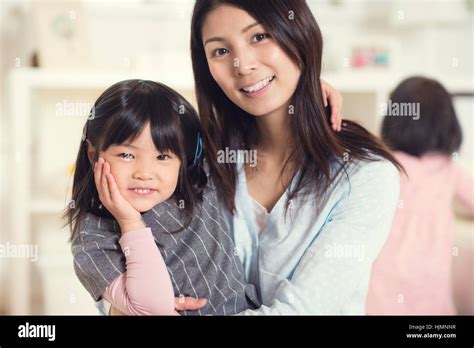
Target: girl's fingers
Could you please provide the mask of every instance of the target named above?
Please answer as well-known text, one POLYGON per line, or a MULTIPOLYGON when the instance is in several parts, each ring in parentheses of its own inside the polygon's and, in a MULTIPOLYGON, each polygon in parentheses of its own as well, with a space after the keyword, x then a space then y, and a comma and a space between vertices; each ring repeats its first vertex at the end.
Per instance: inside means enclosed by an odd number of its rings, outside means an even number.
POLYGON ((108 163, 104 161, 103 166, 103 168, 101 178, 101 187, 104 200, 106 204, 110 202, 110 195, 109 188, 106 175, 110 172, 110 167, 108 163))
POLYGON ((109 172, 106 176, 108 184, 109 191, 111 199, 116 202, 120 197, 119 198, 120 193, 117 186, 116 182, 112 173, 109 170, 109 172))
POLYGON ((101 182, 100 183, 102 168, 101 162, 101 158, 99 158, 99 159, 94 165, 94 177, 97 189, 100 190, 101 182))
POLYGON ((339 95, 331 94, 329 97, 330 102, 332 111, 332 121, 333 129, 336 130, 340 130, 340 126, 342 121, 341 110, 342 103, 342 99, 339 95))
POLYGON ((326 91, 325 88, 324 84, 322 90, 323 98, 323 102, 325 107, 327 107, 328 104, 326 91))

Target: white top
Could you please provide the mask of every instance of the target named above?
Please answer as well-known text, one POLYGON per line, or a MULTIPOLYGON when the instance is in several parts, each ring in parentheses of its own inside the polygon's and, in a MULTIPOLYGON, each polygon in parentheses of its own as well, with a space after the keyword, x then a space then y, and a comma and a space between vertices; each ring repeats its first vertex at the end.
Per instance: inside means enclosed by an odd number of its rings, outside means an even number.
POLYGON ((263 206, 257 201, 252 197, 249 195, 251 205, 255 215, 255 220, 258 233, 262 232, 268 221, 270 214, 264 206, 263 206))
POLYGON ((372 264, 386 240, 397 204, 399 192, 399 174, 395 166, 385 160, 373 162, 355 162, 347 167, 347 176, 343 173, 337 182, 331 186, 325 198, 316 201, 312 199, 303 204, 298 198, 291 202, 286 221, 284 213, 288 190, 280 198, 270 213, 249 196, 243 165, 238 165, 238 178, 235 202, 237 211, 235 216, 228 215, 228 221, 234 237, 237 252, 243 264, 247 280, 257 286, 263 305, 258 309, 241 312, 248 315, 265 314, 348 314, 361 315, 365 313, 365 304, 372 264))

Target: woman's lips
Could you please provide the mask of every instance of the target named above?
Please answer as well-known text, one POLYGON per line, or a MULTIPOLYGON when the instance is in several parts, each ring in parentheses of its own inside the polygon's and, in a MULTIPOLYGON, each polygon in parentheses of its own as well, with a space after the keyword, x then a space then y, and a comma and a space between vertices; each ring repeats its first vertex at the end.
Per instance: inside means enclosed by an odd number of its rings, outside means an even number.
POLYGON ((255 97, 259 96, 263 94, 268 90, 275 79, 274 75, 269 82, 262 88, 252 92, 245 91, 244 89, 240 89, 241 92, 245 95, 252 98, 255 97))

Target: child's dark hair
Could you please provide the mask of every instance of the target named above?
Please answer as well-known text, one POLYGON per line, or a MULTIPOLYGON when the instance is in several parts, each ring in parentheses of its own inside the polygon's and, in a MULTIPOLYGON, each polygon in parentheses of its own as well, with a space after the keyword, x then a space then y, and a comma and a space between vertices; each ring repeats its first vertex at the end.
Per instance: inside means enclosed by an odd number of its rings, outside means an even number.
POLYGON ((199 156, 202 135, 199 118, 193 107, 179 93, 164 85, 156 82, 143 80, 125 80, 117 83, 110 87, 97 99, 86 123, 75 167, 71 203, 64 213, 64 218, 71 229, 71 241, 79 233, 80 225, 87 212, 92 210, 100 202, 94 180, 93 170, 87 154, 87 139, 97 151, 93 162, 98 160, 99 151, 106 151, 109 146, 122 144, 126 141, 133 141, 142 131, 147 123, 150 123, 151 135, 156 148, 161 152, 170 151, 177 155, 181 162, 177 186, 173 196, 177 203, 184 203, 183 212, 187 219, 183 228, 187 227, 191 220, 196 204, 202 200, 202 191, 207 182, 207 177, 203 167, 203 155, 199 156))
POLYGON ((416 157, 420 157, 429 152, 436 152, 450 155, 459 150, 462 142, 462 131, 455 112, 450 95, 444 87, 437 81, 423 77, 410 77, 401 82, 391 94, 390 98, 391 104, 399 103, 419 103, 419 118, 386 116, 382 125, 382 137, 392 150, 401 151, 416 157))

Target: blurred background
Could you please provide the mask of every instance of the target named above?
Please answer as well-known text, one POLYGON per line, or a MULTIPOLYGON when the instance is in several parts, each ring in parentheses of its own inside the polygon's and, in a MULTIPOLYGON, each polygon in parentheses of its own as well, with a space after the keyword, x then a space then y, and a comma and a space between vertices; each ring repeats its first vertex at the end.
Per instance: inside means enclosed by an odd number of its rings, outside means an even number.
MULTIPOLYGON (((62 227, 61 212, 69 202, 72 170, 86 117, 95 100, 105 88, 118 81, 129 78, 143 78, 161 81, 177 90, 195 104, 189 44, 193 0, 48 1, 0 1, 0 38, 1 42, 0 83, 0 174, 0 314, 98 314, 95 304, 74 275, 68 229, 62 227)), ((344 98, 343 117, 358 121, 378 135, 384 106, 390 92, 403 78, 414 74, 438 79, 451 93, 464 134, 464 143, 458 157, 459 164, 470 174, 474 174, 473 116, 474 112, 474 0, 436 1, 432 0, 307 0, 324 35, 323 78, 341 92, 344 98)), ((463 210, 456 207, 456 235, 453 250, 453 292, 459 314, 474 314, 473 283, 474 226, 472 221, 463 216, 463 210)))

